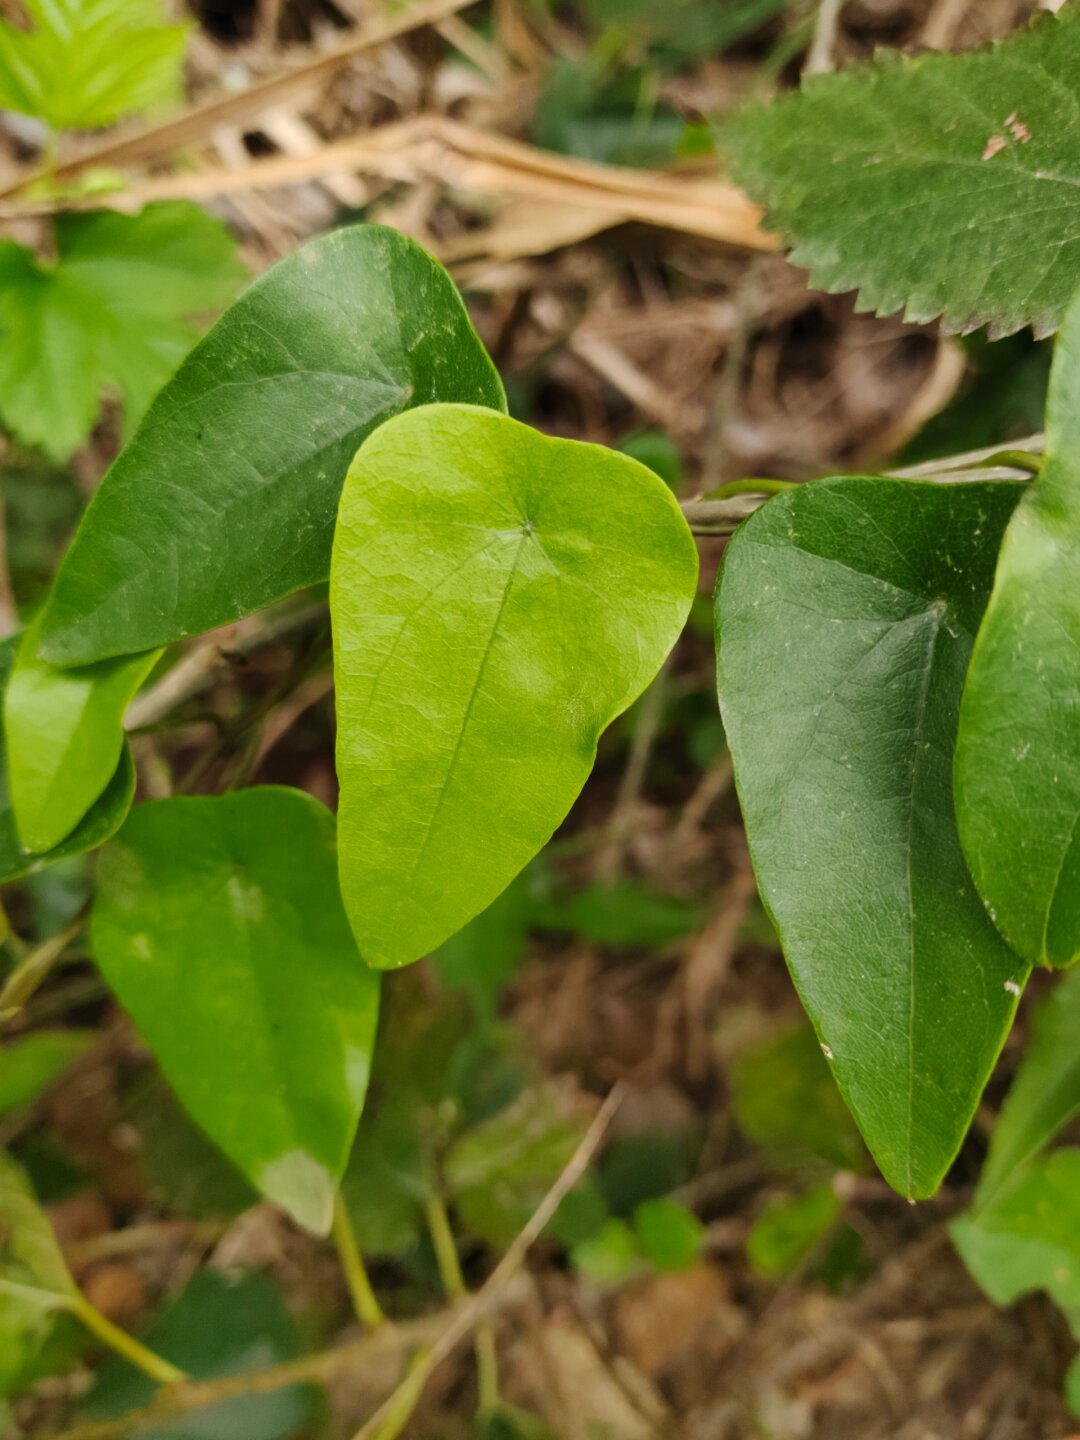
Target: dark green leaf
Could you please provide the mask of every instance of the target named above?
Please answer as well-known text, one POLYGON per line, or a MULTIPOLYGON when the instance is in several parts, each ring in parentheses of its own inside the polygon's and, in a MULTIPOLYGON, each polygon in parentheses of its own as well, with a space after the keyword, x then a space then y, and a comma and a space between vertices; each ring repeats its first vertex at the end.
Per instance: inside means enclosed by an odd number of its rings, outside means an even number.
POLYGON ((346 471, 361 441, 391 415, 434 400, 465 400, 504 409, 503 389, 448 276, 416 243, 378 225, 341 229, 301 247, 257 281, 217 323, 154 403, 143 425, 101 484, 59 573, 46 613, 43 654, 67 666, 146 649, 221 625, 327 576, 339 495, 346 471))
POLYGON ((129 703, 159 658, 159 650, 63 671, 38 658, 40 616, 25 630, 3 695, 3 715, 10 796, 18 834, 26 849, 39 854, 57 846, 70 834, 105 790, 117 770, 124 745, 123 717, 129 703))
MULTIPOLYGON (((227 304, 246 276, 225 226, 193 205, 180 202, 150 206, 135 217, 109 212, 61 217, 56 223, 56 262, 47 265, 14 241, 0 242, 0 330, 5 338, 0 354, 0 410, 9 429, 25 442, 39 446, 53 460, 64 461, 92 432, 105 390, 120 392, 127 427, 134 427, 157 392, 191 348, 199 333, 188 317, 227 304)), ((137 530, 126 537, 129 547, 121 573, 134 562, 143 533, 137 530)))
POLYGON ((299 791, 264 786, 216 797, 170 799, 138 807, 101 856, 91 935, 93 955, 191 1115, 256 1187, 310 1229, 325 1234, 330 1224, 334 1191, 345 1166, 368 1084, 377 1013, 378 978, 363 966, 349 931, 336 883, 333 817, 317 801, 299 791))
POLYGON ((736 180, 767 207, 766 223, 793 243, 792 261, 808 268, 814 286, 832 292, 859 289, 861 307, 884 314, 902 309, 912 323, 943 316, 946 329, 967 331, 988 323, 998 336, 1031 324, 1041 334, 1057 328, 1080 273, 1080 159, 1075 124, 1080 98, 1080 10, 1072 6, 996 46, 978 52, 899 57, 811 80, 803 92, 745 112, 727 127, 723 138, 736 180))
POLYGON ((733 1109, 741 1129, 752 1139, 781 1158, 793 1162, 813 1157, 842 1169, 859 1169, 866 1156, 811 1025, 803 1024, 739 1056, 731 1075, 733 1109))
POLYGON ((595 885, 572 894, 555 894, 534 904, 532 919, 534 927, 543 930, 574 933, 593 943, 612 946, 662 946, 687 937, 699 929, 704 919, 704 912, 701 906, 677 897, 663 895, 640 884, 628 881, 610 885, 595 885))
POLYGON ((32 1104, 88 1047, 94 1038, 94 1032, 82 1030, 44 1030, 28 1033, 9 1041, 0 1048, 0 1113, 32 1104))
POLYGON ((168 10, 161 0, 22 0, 31 21, 30 30, 0 20, 0 107, 38 118, 55 130, 105 127, 125 115, 181 98, 181 71, 189 27, 167 24, 168 10))
POLYGON ((657 53, 660 59, 675 62, 714 56, 780 13, 786 6, 787 0, 709 0, 669 0, 663 5, 654 0, 585 0, 584 11, 591 25, 597 28, 611 26, 657 53))
MULTIPOLYGON (((267 1368, 297 1358, 300 1348, 295 1324, 285 1306, 278 1284, 267 1274, 252 1272, 233 1277, 206 1270, 195 1275, 176 1299, 152 1323, 143 1338, 149 1347, 197 1380, 210 1380, 267 1368)), ((219 1403, 176 1419, 138 1428, 139 1440, 283 1440, 309 1421, 311 1411, 311 1390, 295 1385, 219 1403)), ((120 1360, 109 1360, 98 1373, 94 1388, 80 1409, 90 1420, 106 1419, 146 1405, 154 1398, 155 1384, 120 1360)))
POLYGON ((395 418, 368 439, 351 468, 342 498, 331 582, 337 693, 342 881, 346 905, 365 960, 382 968, 406 964, 436 948, 488 904, 541 849, 572 805, 592 766, 599 734, 652 680, 683 626, 696 586, 697 549, 674 500, 658 477, 629 458, 592 446, 544 436, 508 418, 471 406, 432 406, 395 418))
POLYGON ((1080 708, 1077 704, 1080 644, 1080 299, 1072 305, 1055 349, 1047 414, 1046 458, 1042 472, 1026 492, 1005 533, 990 603, 978 637, 963 698, 955 766, 956 807, 965 856, 991 917, 1012 945, 1031 962, 1066 966, 1080 955, 1080 708))
POLYGON ((990 923, 966 872, 951 804, 951 762, 963 680, 991 582, 996 545, 1018 497, 1018 486, 989 483, 950 485, 855 477, 823 481, 779 495, 743 524, 728 547, 717 593, 719 694, 757 876, 796 982, 842 1092, 881 1170, 893 1186, 912 1198, 933 1193, 957 1150, 1012 1019, 1028 966, 1010 953, 990 923))

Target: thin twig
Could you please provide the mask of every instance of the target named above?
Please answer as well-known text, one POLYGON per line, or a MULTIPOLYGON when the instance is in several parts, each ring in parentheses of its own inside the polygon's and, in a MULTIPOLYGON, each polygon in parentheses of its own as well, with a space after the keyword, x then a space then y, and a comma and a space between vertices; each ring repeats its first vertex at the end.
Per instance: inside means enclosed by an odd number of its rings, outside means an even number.
POLYGON ((835 47, 841 12, 847 0, 820 0, 812 41, 803 69, 805 75, 828 73, 835 68, 835 47))
MULTIPOLYGON (((398 1356, 430 1342, 453 1324, 458 1314, 475 1302, 463 1302, 416 1321, 386 1324, 353 1342, 263 1370, 246 1372, 208 1381, 190 1381, 159 1391, 153 1402, 114 1418, 81 1424, 54 1435, 50 1440, 115 1440, 145 1426, 161 1424, 176 1417, 229 1400, 267 1394, 299 1383, 324 1383, 375 1358, 398 1356)), ((491 1311, 521 1301, 524 1292, 511 1287, 492 1300, 491 1311)))
MULTIPOLYGON (((616 1084, 600 1108, 570 1161, 527 1223, 519 1233, 481 1290, 461 1309, 435 1342, 430 1352, 403 1384, 421 1389, 436 1369, 492 1310, 510 1281, 523 1263, 531 1246, 542 1233, 566 1196, 586 1171, 624 1098, 624 1087, 616 1084)), ((398 1397, 396 1390, 356 1434, 353 1440, 373 1440, 380 1425, 394 1410, 398 1397)))

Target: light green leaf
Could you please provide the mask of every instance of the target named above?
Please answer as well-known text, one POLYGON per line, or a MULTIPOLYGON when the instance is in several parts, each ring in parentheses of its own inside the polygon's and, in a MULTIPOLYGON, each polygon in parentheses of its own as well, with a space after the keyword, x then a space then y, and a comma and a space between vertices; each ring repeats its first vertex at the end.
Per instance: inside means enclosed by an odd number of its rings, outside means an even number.
POLYGON ((94 1032, 82 1030, 44 1030, 29 1033, 8 1042, 0 1049, 0 1114, 31 1104, 86 1050, 94 1038, 94 1032))
POLYGON ((634 1211, 634 1227, 642 1257, 663 1273, 677 1273, 690 1269, 698 1260, 706 1238, 704 1228, 696 1216, 676 1201, 666 1198, 659 1198, 642 1202, 634 1211))
POLYGON ((333 818, 320 803, 299 791, 263 786, 218 797, 178 798, 139 806, 101 856, 91 932, 92 951, 109 985, 130 1014, 188 1112, 260 1191, 317 1234, 328 1232, 335 1188, 345 1166, 367 1087, 378 1005, 378 978, 365 968, 352 941, 336 884, 333 818))
POLYGON ((52 849, 68 837, 105 790, 116 773, 124 747, 123 717, 128 705, 158 659, 161 651, 101 662, 74 670, 60 670, 37 657, 42 622, 39 615, 23 634, 2 701, 10 794, 18 834, 26 850, 39 853, 52 849))
POLYGON ((747 1240, 748 1258, 754 1270, 766 1278, 776 1279, 789 1274, 810 1255, 834 1224, 841 1210, 841 1201, 830 1186, 823 1185, 798 1196, 776 1200, 770 1204, 754 1223, 747 1240))
POLYGON ((337 691, 342 881, 347 910, 367 962, 384 968, 405 964, 436 948, 492 900, 544 845, 566 814, 590 771, 600 733, 649 683, 677 638, 694 597, 697 551, 675 501, 658 477, 635 461, 598 447, 544 436, 517 422, 471 406, 430 406, 383 425, 358 452, 343 493, 330 582, 337 691))
MULTIPOLYGON (((115 390, 123 401, 125 424, 131 429, 198 337, 190 316, 228 303, 246 275, 225 226, 192 204, 172 203, 148 207, 135 217, 108 212, 62 216, 56 221, 56 261, 47 264, 13 241, 0 242, 0 409, 6 425, 20 440, 40 447, 52 460, 63 461, 87 439, 99 414, 103 392, 115 390)), ((137 555, 140 533, 128 535, 129 546, 137 555)))
POLYGON ((607 1221, 595 1235, 575 1246, 572 1251, 572 1260, 577 1270, 598 1284, 619 1284, 630 1276, 639 1257, 637 1238, 631 1226, 623 1219, 616 1217, 607 1221))
POLYGON ((0 107, 43 119, 53 130, 96 128, 114 123, 118 118, 181 98, 181 72, 189 26, 166 24, 167 9, 161 0, 22 0, 33 26, 28 30, 4 21, 0 22, 0 107))
POLYGON ((813 286, 832 292, 859 289, 861 308, 885 314, 904 309, 907 320, 924 323, 942 314, 946 330, 968 331, 988 323, 994 335, 1006 335, 1030 323, 1040 335, 1057 328, 1080 272, 1080 155, 1075 124, 1080 98, 1080 10, 1071 5, 1058 17, 1043 16, 1027 30, 994 47, 971 53, 896 57, 808 81, 803 92, 742 113, 721 134, 736 180, 767 207, 766 223, 793 243, 792 261, 809 269, 813 286))
POLYGON ((842 1093, 887 1181, 910 1198, 934 1193, 959 1146, 1012 1019, 1028 966, 1009 952, 986 916, 963 862, 951 804, 951 760, 964 675, 990 585, 997 541, 1017 500, 1018 486, 987 483, 952 485, 854 477, 817 482, 779 495, 743 524, 729 545, 717 590, 718 687, 755 869, 797 985, 842 1093))
MULTIPOLYGON (((55 848, 36 854, 24 849, 16 829, 10 794, 6 743, 0 726, 0 883, 7 883, 38 872, 57 860, 75 856, 96 848, 112 835, 125 818, 134 796, 136 777, 130 749, 124 743, 116 770, 99 797, 69 835, 55 848)), ((0 705, 5 692, 19 641, 16 636, 0 642, 0 705)))
POLYGON ((414 405, 448 398, 505 409, 503 387, 446 272, 414 242, 386 227, 357 226, 335 231, 300 248, 259 279, 219 321, 157 398, 137 435, 119 457, 93 499, 57 577, 46 613, 43 654, 56 663, 71 665, 151 648, 228 622, 327 576, 338 501, 345 473, 361 441, 386 419, 414 405))
POLYGON ((43 1312, 71 1306, 77 1299, 77 1292, 50 1223, 38 1204, 28 1180, 20 1168, 8 1155, 0 1150, 0 1293, 43 1312))
POLYGON ((963 698, 955 764, 956 809, 965 856, 990 915, 1010 943, 1031 962, 1067 966, 1080 954, 1080 584, 1080 297, 1071 306, 1055 349, 1047 411, 1046 456, 1043 469, 1016 509, 1001 547, 993 593, 978 636, 963 698))
POLYGON ((957 1219, 950 1227, 951 1236, 973 1277, 997 1305, 1008 1305, 1021 1295, 1041 1288, 1066 1310, 1080 1310, 1080 1149, 1063 1149, 1040 1158, 1018 1172, 988 1203, 957 1219))
POLYGON ((977 1199, 983 1205, 1015 1172, 1041 1150, 1080 1110, 1080 969, 1062 978, 1037 1011, 1022 1062, 994 1127, 989 1152, 980 1177, 977 1199))

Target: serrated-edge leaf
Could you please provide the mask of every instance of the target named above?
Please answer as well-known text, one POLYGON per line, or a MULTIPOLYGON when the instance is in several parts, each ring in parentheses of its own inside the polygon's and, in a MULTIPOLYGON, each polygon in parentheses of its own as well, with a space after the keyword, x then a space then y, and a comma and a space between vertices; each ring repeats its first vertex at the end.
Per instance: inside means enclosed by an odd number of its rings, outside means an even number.
POLYGON ((965 333, 987 324, 996 338, 1031 324, 1039 336, 1055 330, 1080 272, 1080 154, 1075 145, 1075 120, 1080 101, 1080 11, 1071 6, 1058 16, 1041 15, 1024 31, 974 53, 890 57, 807 82, 804 91, 743 112, 722 130, 734 177, 766 207, 765 223, 790 241, 792 262, 808 269, 813 286, 832 293, 858 290, 858 307, 924 324, 941 315, 945 330, 965 333))

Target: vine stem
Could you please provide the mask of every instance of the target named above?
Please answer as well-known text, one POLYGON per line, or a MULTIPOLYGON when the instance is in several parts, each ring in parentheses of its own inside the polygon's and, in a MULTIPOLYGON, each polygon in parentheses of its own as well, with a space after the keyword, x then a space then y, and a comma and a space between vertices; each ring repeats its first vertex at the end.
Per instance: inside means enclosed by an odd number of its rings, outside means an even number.
POLYGON ((587 1170, 625 1096, 625 1086, 620 1082, 614 1086, 597 1113, 566 1167, 512 1243, 484 1285, 457 1313, 425 1356, 419 1360, 415 1370, 354 1436, 352 1440, 378 1440, 379 1427, 394 1410, 395 1402, 403 1386, 417 1386, 417 1398, 430 1376, 482 1319, 491 1314, 507 1286, 523 1263, 530 1248, 543 1232, 563 1201, 587 1170))
MULTIPOLYGON (((467 1296, 468 1290, 462 1270, 448 1215, 441 1197, 433 1191, 425 1203, 425 1216, 435 1252, 438 1269, 448 1299, 455 1300, 467 1296)), ((481 1416, 492 1413, 498 1408, 499 1398, 498 1365, 495 1337, 490 1319, 484 1319, 477 1326, 474 1344, 477 1370, 478 1412, 481 1416)))
POLYGON ((386 1322, 386 1317, 372 1287, 346 1206, 339 1191, 335 1197, 332 1232, 356 1315, 372 1331, 386 1322))
POLYGON ((112 1322, 80 1294, 75 1294, 65 1307, 97 1338, 160 1385, 174 1385, 187 1379, 185 1372, 151 1350, 112 1322))
POLYGON ((161 1392, 152 1403, 110 1419, 76 1425, 55 1436, 52 1440, 117 1440, 135 1429, 156 1424, 229 1399, 267 1394, 296 1383, 327 1381, 365 1361, 399 1353, 415 1345, 431 1347, 416 1354, 413 1369, 357 1435, 354 1440, 379 1440, 379 1427, 401 1412, 402 1392, 415 1390, 417 1400, 435 1368, 444 1361, 483 1319, 506 1305, 522 1302, 532 1291, 528 1285, 515 1286, 514 1280, 531 1247, 590 1164, 622 1102, 626 1087, 616 1084, 597 1113, 568 1164, 480 1290, 439 1313, 410 1323, 389 1323, 351 1343, 269 1368, 206 1381, 187 1380, 161 1392))

